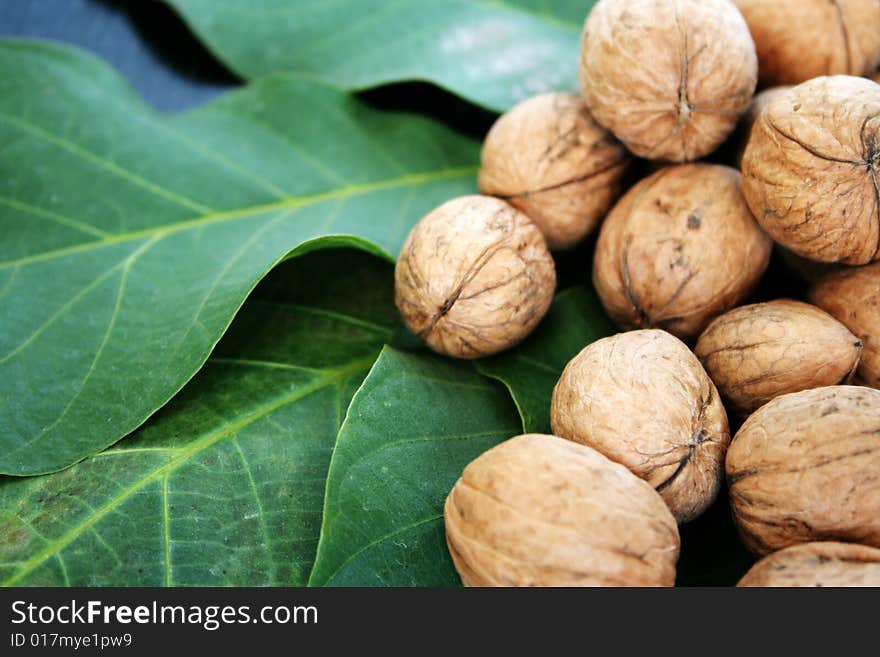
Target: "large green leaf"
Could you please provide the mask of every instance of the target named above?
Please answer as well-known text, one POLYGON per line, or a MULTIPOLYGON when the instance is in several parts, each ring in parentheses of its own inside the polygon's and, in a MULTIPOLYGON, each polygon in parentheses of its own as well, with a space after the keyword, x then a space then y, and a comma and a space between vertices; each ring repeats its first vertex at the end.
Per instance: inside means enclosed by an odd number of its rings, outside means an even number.
POLYGON ((259 286, 205 367, 181 393, 131 438, 62 472, 31 478, 0 478, 0 582, 10 585, 305 585, 313 561, 319 533, 326 475, 336 435, 351 396, 396 325, 389 264, 357 252, 320 252, 284 265, 259 286), (322 280, 320 292, 310 284, 322 280))
POLYGON ((313 585, 346 585, 449 586, 460 583, 446 548, 443 515, 443 502, 466 464, 488 448, 521 431, 516 411, 502 387, 476 374, 470 364, 454 362, 427 355, 407 354, 387 347, 354 397, 337 441, 328 477, 324 516, 317 559, 309 582, 313 585))
POLYGON ((358 236, 330 240, 395 255, 410 226, 430 208, 455 195, 472 191, 479 145, 421 117, 377 112, 327 86, 289 76, 270 77, 190 113, 167 118, 155 115, 103 64, 80 52, 38 42, 0 41, 0 295, 0 473, 33 474, 60 469, 117 441, 162 406, 200 367, 255 283, 284 256, 327 245, 329 235, 358 236))
POLYGON ((522 418, 524 431, 531 433, 550 433, 549 411, 552 391, 567 363, 588 344, 619 331, 605 313, 595 293, 591 288, 577 287, 564 291, 557 296, 548 314, 536 330, 520 347, 485 360, 477 361, 478 371, 504 382, 513 397, 522 418))
POLYGON ((485 107, 501 111, 530 95, 550 90, 575 89, 580 28, 595 0, 165 0, 178 9, 192 27, 228 66, 246 79, 278 71, 306 72, 349 88, 360 89, 395 81, 415 79, 431 81, 485 107))

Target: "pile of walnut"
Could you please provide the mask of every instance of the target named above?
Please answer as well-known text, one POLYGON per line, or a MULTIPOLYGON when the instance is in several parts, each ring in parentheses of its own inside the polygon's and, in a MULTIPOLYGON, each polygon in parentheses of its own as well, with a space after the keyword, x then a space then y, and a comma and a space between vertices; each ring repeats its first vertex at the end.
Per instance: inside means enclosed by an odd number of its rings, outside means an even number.
POLYGON ((552 435, 515 436, 469 463, 446 501, 447 546, 465 585, 673 585, 680 546, 678 525, 701 514, 726 484, 735 521, 745 544, 763 559, 743 578, 741 585, 880 585, 880 390, 880 292, 880 85, 868 78, 880 63, 880 1, 869 0, 599 0, 585 22, 580 57, 581 96, 553 92, 526 100, 499 119, 484 141, 478 194, 452 200, 427 215, 409 234, 396 267, 396 301, 405 321, 434 351, 457 358, 479 358, 511 348, 532 331, 550 307, 556 284, 553 251, 569 249, 600 228, 592 265, 592 281, 608 314, 625 332, 590 344, 569 363, 555 387, 551 404, 552 435), (773 249, 804 271, 821 272, 804 299, 742 305, 764 274, 773 249), (738 168, 699 161, 724 144, 738 168), (638 157, 652 173, 625 191, 638 157), (725 406, 735 422, 744 421, 732 441, 725 406))

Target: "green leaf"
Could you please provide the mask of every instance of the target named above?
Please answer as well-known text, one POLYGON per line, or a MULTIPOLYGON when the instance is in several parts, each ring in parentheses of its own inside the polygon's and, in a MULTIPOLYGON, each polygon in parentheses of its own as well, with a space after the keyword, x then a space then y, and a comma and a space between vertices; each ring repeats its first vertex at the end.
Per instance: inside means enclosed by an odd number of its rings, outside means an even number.
POLYGON ((451 586, 460 583, 446 548, 443 515, 444 500, 467 463, 492 446, 520 432, 517 415, 504 389, 479 376, 469 364, 386 348, 353 399, 338 438, 329 473, 321 538, 310 585, 373 586, 451 586))
POLYGON ((518 348, 485 360, 477 361, 477 369, 483 374, 500 380, 509 390, 519 410, 525 433, 550 433, 550 402, 553 389, 567 363, 587 345, 603 337, 617 333, 617 329, 607 316, 592 288, 578 287, 564 291, 557 296, 548 314, 533 334, 518 348))
POLYGON ((247 80, 279 70, 311 74, 355 90, 401 80, 427 80, 490 109, 502 111, 525 97, 550 90, 575 89, 580 30, 594 0, 339 0, 165 0, 177 9, 198 35, 232 69, 247 80))
POLYGON ((1 41, 0 50, 0 292, 3 315, 0 332, 0 473, 23 475, 55 471, 104 448, 136 428, 174 395, 204 362, 253 286, 281 259, 322 246, 352 245, 386 255, 395 254, 412 224, 434 205, 473 189, 479 145, 427 119, 372 110, 333 88, 291 76, 273 76, 184 115, 162 118, 143 105, 109 68, 79 51, 35 42, 1 41))
POLYGON ((397 324, 389 264, 364 254, 327 251, 285 264, 259 287, 204 368, 177 397, 131 438, 62 472, 31 478, 0 478, 0 583, 11 585, 150 585, 305 585, 312 566, 319 534, 326 476, 338 429, 352 394, 397 324), (322 280, 320 293, 310 282, 322 280))

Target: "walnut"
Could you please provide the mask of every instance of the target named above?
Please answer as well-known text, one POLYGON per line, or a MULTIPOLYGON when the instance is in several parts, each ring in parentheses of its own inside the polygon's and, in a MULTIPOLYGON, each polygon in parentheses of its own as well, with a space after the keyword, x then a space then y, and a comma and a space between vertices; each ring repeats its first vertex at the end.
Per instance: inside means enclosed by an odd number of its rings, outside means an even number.
POLYGON ((555 265, 540 231, 526 216, 501 200, 473 195, 454 199, 433 210, 414 227, 403 246, 395 271, 395 301, 407 326, 433 350, 450 356, 471 359, 493 354, 515 345, 531 332, 549 309, 555 289, 555 265))
POLYGON ((819 76, 840 74, 865 75, 880 63, 880 4, 874 0, 733 0, 747 22, 757 49, 761 86, 796 84, 819 76))
POLYGON ((817 281, 810 292, 810 300, 825 311, 829 312, 860 338, 864 346, 855 379, 856 383, 880 389, 880 262, 862 267, 847 268, 828 273, 817 281))
POLYGON ((673 586, 680 542, 676 523, 660 497, 646 484, 624 468, 591 449, 550 435, 523 435, 500 444, 468 464, 445 503, 446 538, 453 561, 465 586, 673 586))
POLYGON ((714 501, 723 477, 723 462, 729 439, 728 420, 716 389, 697 359, 682 342, 664 331, 642 330, 617 335, 597 341, 580 352, 566 367, 554 390, 551 403, 551 427, 556 435, 595 448, 609 458, 626 466, 658 491, 679 522, 687 522, 700 514, 714 501))
POLYGON ((832 386, 783 395, 766 404, 747 419, 731 443, 726 460, 726 471, 733 514, 743 539, 749 548, 761 555, 795 544, 819 540, 836 540, 860 543, 880 547, 880 437, 880 391, 857 386, 832 386))
POLYGON ((662 328, 682 338, 695 338, 712 319, 741 302, 761 277, 769 262, 772 243, 755 222, 742 197, 739 173, 730 168, 705 163, 668 167, 641 181, 622 198, 608 216, 601 230, 595 253, 593 279, 598 293, 611 318, 623 328, 652 327, 662 328))
POLYGON ((813 542, 790 547, 767 556, 751 568, 738 584, 739 587, 880 587, 880 550, 857 544, 833 542, 813 542))
POLYGON ((522 102, 498 119, 486 138, 482 151, 482 166, 479 177, 479 186, 482 193, 503 198, 529 216, 540 228, 552 249, 564 249, 575 245, 593 231, 620 194, 622 179, 630 159, 625 149, 611 134, 595 122, 581 99, 571 93, 546 93, 522 102))
POLYGON ((880 164, 880 86, 864 78, 837 76, 813 79, 773 98, 752 128, 742 163, 744 194, 753 214, 773 239, 795 252, 813 260, 851 264, 865 264, 880 257, 880 232, 878 228, 878 168, 880 164))
POLYGON ((748 415, 775 397, 812 388, 848 383, 852 380, 862 351, 862 343, 842 324, 825 312, 809 304, 791 300, 778 300, 738 308, 723 315, 712 322, 696 343, 695 352, 724 399, 727 409, 739 415, 748 415))
POLYGON ((856 377, 857 383, 880 389, 880 262, 858 268, 848 268, 827 274, 817 282, 811 291, 810 298, 816 305, 828 312, 849 328, 865 344, 856 377))
POLYGON ((746 111, 756 86, 758 70, 755 47, 745 21, 729 0, 600 0, 587 18, 582 37, 580 72, 580 83, 585 100, 596 120, 607 127, 634 153, 643 157, 681 162, 697 159, 715 150, 735 128, 738 118, 746 111))

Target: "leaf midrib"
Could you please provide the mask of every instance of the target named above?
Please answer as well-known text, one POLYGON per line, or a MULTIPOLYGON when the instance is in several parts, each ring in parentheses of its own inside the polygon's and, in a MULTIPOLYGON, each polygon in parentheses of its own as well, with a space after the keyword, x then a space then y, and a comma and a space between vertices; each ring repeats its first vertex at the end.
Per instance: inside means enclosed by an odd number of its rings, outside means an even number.
POLYGON ((452 167, 430 172, 415 173, 384 180, 367 183, 355 183, 323 192, 296 197, 288 197, 272 202, 228 210, 205 213, 189 219, 135 231, 113 234, 108 237, 0 263, 0 270, 99 248, 110 245, 153 237, 159 238, 196 227, 201 227, 244 218, 250 216, 284 210, 298 210, 304 207, 328 201, 344 199, 399 187, 414 186, 430 182, 475 174, 479 168, 475 165, 452 167))
MULTIPOLYGON (((180 448, 172 459, 162 464, 120 491, 107 502, 61 536, 53 540, 35 555, 23 562, 19 570, 0 584, 4 586, 13 586, 33 571, 45 561, 58 554, 84 532, 93 527, 105 516, 114 510, 132 495, 151 483, 169 476, 193 457, 243 428, 285 406, 300 400, 320 390, 342 382, 359 372, 368 370, 374 361, 374 356, 354 361, 338 369, 326 370, 323 376, 306 385, 266 403, 235 421, 224 425, 195 440, 186 448, 180 448)), ((163 522, 167 522, 167 518, 163 517, 163 522)))

